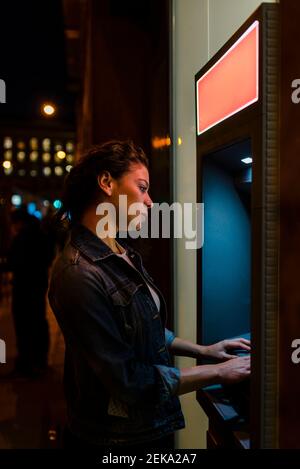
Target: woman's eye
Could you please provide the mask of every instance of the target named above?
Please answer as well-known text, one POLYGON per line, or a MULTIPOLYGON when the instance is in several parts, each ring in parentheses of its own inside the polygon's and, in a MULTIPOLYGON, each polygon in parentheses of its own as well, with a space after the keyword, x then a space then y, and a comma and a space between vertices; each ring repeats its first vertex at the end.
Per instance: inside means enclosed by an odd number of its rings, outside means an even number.
POLYGON ((143 192, 146 192, 147 190, 147 188, 143 186, 140 186, 140 190, 143 192))

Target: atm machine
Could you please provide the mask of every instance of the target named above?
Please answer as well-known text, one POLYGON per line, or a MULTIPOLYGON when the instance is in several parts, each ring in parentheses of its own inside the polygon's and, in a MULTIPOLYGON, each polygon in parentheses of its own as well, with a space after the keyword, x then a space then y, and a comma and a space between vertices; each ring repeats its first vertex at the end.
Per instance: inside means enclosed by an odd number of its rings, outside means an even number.
MULTIPOLYGON (((251 378, 237 385, 225 386, 210 386, 197 391, 197 399, 209 417, 207 448, 265 448, 276 447, 277 429, 277 330, 278 298, 278 262, 279 242, 278 227, 279 167, 278 102, 279 20, 278 4, 263 4, 209 62, 195 76, 196 117, 197 121, 197 201, 204 204, 204 244, 197 254, 197 325, 198 343, 209 344, 225 339, 240 337, 251 338, 251 378)), ((238 356, 243 351, 235 350, 238 356)))

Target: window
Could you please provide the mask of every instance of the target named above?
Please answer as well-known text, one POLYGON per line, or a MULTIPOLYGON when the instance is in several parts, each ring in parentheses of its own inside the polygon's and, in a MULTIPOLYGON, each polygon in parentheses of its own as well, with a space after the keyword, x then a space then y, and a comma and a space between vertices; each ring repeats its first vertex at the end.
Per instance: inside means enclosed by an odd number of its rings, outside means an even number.
POLYGON ((36 138, 31 138, 30 141, 30 148, 33 150, 37 150, 38 148, 38 139, 36 138))
POLYGON ((54 171, 55 171, 55 175, 60 176, 64 175, 63 174, 63 170, 62 167, 58 166, 55 166, 54 171))
POLYGON ((47 166, 43 168, 43 174, 46 176, 50 176, 51 174, 51 168, 48 166, 47 166))
POLYGON ((66 158, 68 163, 73 163, 74 157, 72 154, 68 154, 66 158))
POLYGON ((55 144, 54 148, 56 152, 60 151, 64 148, 63 147, 61 143, 56 143, 58 144, 55 144))
POLYGON ((4 153, 4 159, 7 160, 12 160, 12 151, 10 150, 6 150, 4 153))
POLYGON ((17 154, 17 159, 19 162, 23 162, 25 160, 26 156, 25 152, 23 151, 19 151, 17 154))
POLYGON ((24 150, 26 146, 24 141, 19 141, 17 144, 17 148, 20 150, 24 150))
POLYGON ((35 162, 37 161, 38 157, 38 152, 36 151, 32 151, 30 154, 30 161, 35 162))
POLYGON ((70 141, 69 140, 66 144, 66 150, 69 154, 70 153, 74 151, 74 143, 70 141))
POLYGON ((42 144, 43 150, 47 152, 50 151, 51 145, 51 140, 49 138, 45 138, 44 140, 43 138, 42 144))
POLYGON ((49 163, 49 162, 51 158, 51 154, 47 152, 45 153, 43 153, 42 158, 44 163, 49 163))
MULTIPOLYGON (((10 166, 7 165, 6 168, 4 165, 4 174, 7 175, 11 175, 13 171, 13 167, 10 163, 10 166)), ((8 163, 7 161, 6 163, 8 163)))
POLYGON ((5 137, 4 140, 3 147, 6 149, 11 149, 13 145, 13 143, 11 137, 5 137))

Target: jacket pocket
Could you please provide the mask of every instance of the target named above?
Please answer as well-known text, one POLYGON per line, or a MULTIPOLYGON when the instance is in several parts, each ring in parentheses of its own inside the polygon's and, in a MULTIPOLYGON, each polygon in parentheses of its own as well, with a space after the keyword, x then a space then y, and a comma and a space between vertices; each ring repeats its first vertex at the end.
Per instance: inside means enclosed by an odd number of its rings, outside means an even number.
POLYGON ((143 286, 143 283, 136 284, 136 283, 131 282, 123 283, 123 281, 120 285, 116 286, 109 290, 109 295, 112 301, 115 306, 124 306, 122 307, 128 306, 132 303, 133 297, 139 289, 139 288, 143 286))
POLYGON ((128 306, 121 306, 117 305, 115 308, 115 312, 118 321, 120 325, 123 337, 126 342, 131 345, 134 345, 138 326, 138 323, 136 317, 133 313, 128 306))
POLYGON ((127 283, 129 284, 123 286, 110 292, 110 296, 113 304, 114 313, 118 322, 124 339, 129 345, 133 346, 136 342, 136 338, 140 327, 141 327, 139 315, 134 306, 134 298, 138 290, 142 285, 136 285, 132 283, 127 283))

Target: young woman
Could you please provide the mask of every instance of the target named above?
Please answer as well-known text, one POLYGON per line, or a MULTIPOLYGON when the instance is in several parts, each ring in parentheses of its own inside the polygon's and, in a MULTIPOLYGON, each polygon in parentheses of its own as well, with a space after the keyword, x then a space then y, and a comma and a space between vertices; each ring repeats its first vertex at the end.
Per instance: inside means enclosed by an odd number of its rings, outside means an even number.
MULTIPOLYGON (((52 273, 49 294, 50 303, 64 335, 66 346, 64 380, 68 414, 68 424, 65 435, 65 447, 81 448, 132 447, 137 448, 170 447, 174 432, 184 427, 184 420, 178 395, 198 390, 201 386, 217 383, 233 383, 248 377, 250 372, 250 357, 236 358, 230 354, 230 349, 239 347, 250 351, 250 344, 247 340, 225 341, 209 346, 198 345, 174 336, 173 332, 165 328, 166 306, 164 298, 143 266, 140 254, 114 235, 119 231, 118 218, 125 215, 118 196, 127 196, 127 206, 138 202, 146 210, 152 206, 149 190, 148 161, 142 149, 130 142, 113 141, 91 149, 73 168, 66 179, 62 206, 58 214, 59 218, 67 217, 70 225, 70 238, 64 250, 55 263, 52 273), (171 365, 170 354, 194 357, 213 357, 221 363, 180 369, 171 365), (113 207, 116 215, 108 220, 111 227, 109 234, 98 226, 107 214, 100 207, 113 207)), ((126 212, 127 229, 135 217, 126 212)))

